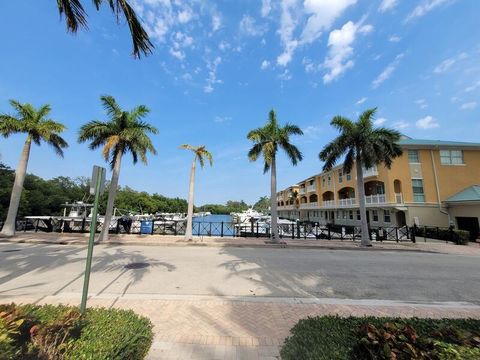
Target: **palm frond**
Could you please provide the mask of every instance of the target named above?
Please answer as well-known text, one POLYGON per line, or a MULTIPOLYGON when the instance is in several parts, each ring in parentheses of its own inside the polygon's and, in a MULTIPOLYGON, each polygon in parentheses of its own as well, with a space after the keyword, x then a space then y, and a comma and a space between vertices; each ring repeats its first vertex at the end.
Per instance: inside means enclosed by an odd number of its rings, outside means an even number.
POLYGON ((87 16, 85 11, 82 5, 80 0, 57 0, 57 5, 60 15, 61 16, 65 15, 67 26, 67 30, 73 32, 71 33, 76 33, 79 27, 87 28, 87 22, 86 18, 87 16))

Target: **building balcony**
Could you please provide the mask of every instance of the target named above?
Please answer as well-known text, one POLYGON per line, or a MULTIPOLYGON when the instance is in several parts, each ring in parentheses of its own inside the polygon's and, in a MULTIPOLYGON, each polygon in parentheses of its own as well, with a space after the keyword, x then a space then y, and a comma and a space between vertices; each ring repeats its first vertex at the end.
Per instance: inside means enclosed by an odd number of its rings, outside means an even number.
POLYGON ((307 192, 316 192, 316 185, 310 185, 308 186, 307 187, 307 192))
POLYGON ((354 198, 347 198, 345 199, 339 199, 339 206, 349 206, 356 205, 356 199, 354 198))
POLYGON ((304 195, 306 192, 304 187, 300 187, 302 188, 299 188, 299 195, 304 195))
POLYGON ((374 176, 378 176, 378 170, 376 166, 367 169, 363 168, 363 177, 365 178, 374 176))
POLYGON ((325 207, 335 207, 336 205, 335 200, 324 200, 322 206, 325 207))
POLYGON ((285 205, 283 206, 278 206, 277 209, 280 210, 293 210, 295 209, 295 205, 285 205))
POLYGON ((318 202, 312 202, 310 203, 306 203, 300 204, 300 209, 314 209, 318 208, 318 202))
POLYGON ((365 197, 365 201, 367 205, 372 204, 382 204, 386 203, 386 195, 384 194, 378 194, 374 195, 366 195, 365 197))

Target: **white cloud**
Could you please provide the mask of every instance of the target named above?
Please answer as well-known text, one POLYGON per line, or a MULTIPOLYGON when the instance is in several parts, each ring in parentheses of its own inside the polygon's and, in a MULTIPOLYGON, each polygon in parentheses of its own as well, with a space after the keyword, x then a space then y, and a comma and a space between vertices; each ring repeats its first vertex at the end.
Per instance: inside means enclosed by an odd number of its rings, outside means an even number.
POLYGON ((170 48, 169 52, 171 55, 179 60, 184 60, 186 56, 184 52, 180 50, 175 50, 174 48, 170 48))
POLYGON ((322 32, 329 29, 332 25, 335 19, 337 19, 344 11, 348 7, 355 4, 357 0, 304 0, 304 7, 305 13, 310 14, 301 36, 301 43, 310 43, 319 38, 322 32))
POLYGON ((427 116, 422 118, 418 120, 417 120, 415 124, 417 128, 424 129, 424 130, 429 129, 435 128, 439 127, 439 123, 431 116, 429 115, 427 116))
POLYGON ((218 47, 221 51, 225 51, 231 48, 231 46, 227 41, 223 40, 219 43, 218 47))
POLYGON ((354 24, 351 20, 343 25, 341 29, 334 30, 330 33, 328 42, 329 50, 323 65, 328 71, 323 77, 323 82, 328 83, 334 80, 350 68, 354 67, 354 62, 352 59, 354 52, 352 45, 355 40, 357 33, 361 33, 365 34, 370 33, 374 28, 370 25, 363 25, 361 23, 354 24))
POLYGON ((425 99, 419 99, 414 102, 422 109, 424 109, 428 107, 428 105, 425 99))
POLYGON ((219 14, 213 14, 211 19, 212 25, 212 31, 215 32, 219 30, 222 24, 222 20, 219 14))
POLYGON ((422 4, 416 6, 412 12, 406 17, 405 22, 408 22, 415 19, 423 16, 437 7, 452 1, 450 0, 424 0, 422 4))
POLYGON ((271 0, 262 0, 261 13, 262 17, 265 17, 269 15, 272 9, 272 7, 271 0))
POLYGON ((186 7, 183 10, 178 13, 178 21, 182 24, 188 23, 193 17, 193 13, 191 9, 192 8, 186 7))
POLYGON ((206 80, 206 84, 204 87, 204 92, 209 93, 213 92, 214 90, 214 86, 223 82, 217 78, 217 69, 219 65, 222 61, 221 57, 217 56, 212 62, 210 59, 207 63, 208 72, 208 76, 206 80))
POLYGON ((478 88, 480 88, 480 81, 477 81, 477 82, 470 86, 466 88, 465 87, 465 92, 471 92, 477 89, 478 88))
POLYGON ((397 55, 393 62, 392 62, 382 71, 372 83, 373 88, 377 88, 378 87, 391 76, 398 66, 401 59, 403 58, 404 54, 402 53, 398 55, 397 55))
POLYGON ((398 0, 383 0, 381 4, 380 3, 379 11, 381 12, 385 12, 391 10, 398 4, 398 0))
POLYGON ((356 102, 356 105, 360 105, 364 103, 365 103, 365 102, 368 98, 366 97, 364 97, 360 99, 356 102))
POLYGON ((264 70, 268 69, 270 66, 270 62, 267 60, 263 60, 261 64, 261 69, 264 70))
POLYGON ((280 28, 278 31, 282 43, 284 48, 282 54, 277 57, 277 64, 284 66, 288 65, 292 58, 295 50, 298 45, 298 41, 293 39, 293 33, 295 29, 296 25, 296 21, 294 19, 293 14, 296 4, 296 0, 282 0, 281 5, 282 13, 281 11, 280 28))
POLYGON ((398 121, 393 124, 393 127, 398 130, 403 130, 410 127, 410 123, 403 121, 398 121))
MULTIPOLYGON (((278 31, 283 47, 283 51, 277 58, 277 64, 284 66, 288 65, 292 59, 295 51, 299 45, 309 44, 315 41, 321 36, 322 32, 330 29, 333 23, 344 11, 348 7, 355 4, 358 0, 303 0, 303 8, 298 0, 280 0, 281 10, 280 27, 278 31), (294 37, 294 32, 298 25, 304 22, 304 17, 307 17, 305 24, 298 38, 294 37)), ((368 26, 360 30, 367 32, 371 30, 368 26)))
POLYGON ((446 59, 434 68, 434 73, 442 73, 446 71, 459 61, 466 59, 469 56, 464 52, 456 56, 451 58, 446 59))
POLYGON ((320 138, 321 132, 322 129, 320 125, 310 125, 302 129, 304 136, 308 137, 312 139, 316 139, 320 138))
POLYGON ((397 42, 401 41, 401 38, 400 37, 396 35, 391 35, 393 36, 390 36, 388 40, 390 41, 388 42, 397 42))
POLYGON ((382 126, 387 120, 388 119, 382 117, 377 119, 373 121, 374 125, 378 126, 382 126))
POLYGON ((477 106, 477 102, 473 101, 471 102, 465 103, 461 105, 460 109, 463 110, 472 110, 476 108, 477 106))
POLYGON ((232 118, 228 116, 217 116, 214 118, 214 122, 217 123, 223 123, 228 122, 233 119, 232 118))
POLYGON ((267 30, 266 26, 261 26, 256 24, 256 22, 254 18, 248 15, 244 15, 241 20, 239 25, 241 33, 251 36, 259 36, 263 35, 266 31, 267 30))
POLYGON ((288 69, 286 69, 278 76, 280 80, 284 81, 288 81, 292 79, 293 77, 291 73, 290 73, 288 69))

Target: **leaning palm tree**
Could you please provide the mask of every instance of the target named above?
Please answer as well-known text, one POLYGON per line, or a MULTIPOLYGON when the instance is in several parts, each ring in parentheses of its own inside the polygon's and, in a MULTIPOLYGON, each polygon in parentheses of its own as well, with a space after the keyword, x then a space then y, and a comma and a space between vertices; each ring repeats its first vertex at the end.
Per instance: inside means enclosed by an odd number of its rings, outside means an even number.
POLYGON ((19 163, 15 173, 15 178, 6 220, 2 230, 1 234, 5 236, 14 236, 16 220, 24 181, 27 169, 32 142, 38 145, 43 141, 52 146, 57 155, 63 157, 63 149, 69 146, 67 143, 59 134, 66 129, 64 125, 51 119, 47 118, 51 110, 50 105, 44 105, 37 109, 28 103, 22 104, 14 100, 10 100, 10 104, 15 109, 16 115, 0 114, 0 133, 4 138, 16 133, 23 133, 27 135, 21 155, 19 163))
MULTIPOLYGON (((108 5, 117 18, 117 21, 120 21, 120 14, 122 13, 129 27, 133 44, 133 55, 138 58, 140 57, 141 53, 147 55, 151 53, 154 46, 150 40, 148 35, 141 23, 132 7, 127 0, 93 0, 93 3, 97 10, 99 10, 101 5, 105 3, 108 5)), ((57 0, 57 5, 60 15, 65 15, 68 32, 76 33, 79 27, 87 28, 87 15, 81 0, 57 0)))
POLYGON ((336 116, 331 120, 331 125, 339 131, 340 135, 324 147, 318 157, 324 162, 323 171, 330 171, 339 159, 345 155, 343 169, 346 173, 350 172, 354 165, 356 169, 357 185, 357 194, 359 203, 361 220, 361 244, 364 246, 371 246, 366 215, 365 194, 363 174, 363 168, 370 168, 376 165, 384 164, 387 168, 391 168, 392 160, 402 154, 402 148, 396 143, 400 140, 401 134, 397 131, 385 128, 374 128, 372 122, 377 109, 373 108, 365 111, 361 114, 356 122, 341 116, 336 116))
POLYGON ((136 107, 129 111, 123 111, 112 96, 102 96, 101 99, 103 106, 109 117, 109 121, 92 121, 82 126, 79 132, 79 142, 83 142, 90 141, 89 148, 92 150, 102 147, 102 153, 105 161, 109 161, 112 172, 112 176, 110 184, 106 211, 101 233, 99 237, 99 241, 103 241, 108 239, 108 231, 110 226, 118 184, 122 158, 125 153, 130 152, 135 165, 139 157, 144 164, 147 164, 146 152, 157 153, 148 134, 157 134, 159 130, 142 120, 150 111, 146 106, 142 105, 136 107))
POLYGON ((189 188, 188 206, 187 217, 187 225, 185 233, 185 241, 192 241, 193 215, 194 197, 195 170, 197 159, 203 169, 205 162, 205 157, 209 162, 212 167, 213 162, 212 158, 212 154, 207 150, 205 145, 201 146, 195 146, 184 144, 179 147, 182 149, 189 150, 194 153, 194 157, 192 162, 191 169, 189 188))
POLYGON ((249 161, 256 161, 263 153, 264 165, 264 174, 270 170, 271 174, 271 194, 270 198, 271 206, 271 240, 274 242, 279 242, 277 222, 276 182, 276 155, 279 147, 285 151, 289 159, 294 166, 304 158, 298 148, 290 143, 290 135, 303 135, 302 131, 297 125, 287 124, 283 127, 278 124, 275 111, 271 110, 269 113, 269 118, 267 122, 263 127, 252 130, 248 133, 247 138, 255 143, 248 153, 249 161))

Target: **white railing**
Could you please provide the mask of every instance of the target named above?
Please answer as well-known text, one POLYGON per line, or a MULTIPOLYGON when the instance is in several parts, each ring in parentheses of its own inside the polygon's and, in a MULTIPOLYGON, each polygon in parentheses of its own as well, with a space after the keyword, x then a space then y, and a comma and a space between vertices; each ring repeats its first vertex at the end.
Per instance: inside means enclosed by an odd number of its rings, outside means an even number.
POLYGON ((348 198, 344 199, 340 199, 339 201, 339 205, 342 206, 348 206, 355 205, 356 203, 356 199, 354 198, 348 198))
POLYGON ((299 189, 299 194, 301 195, 305 194, 305 188, 303 187, 299 189))
POLYGON ((309 203, 304 203, 300 205, 300 208, 303 209, 311 209, 318 208, 318 202, 313 202, 309 203))
POLYGON ((335 200, 324 200, 323 203, 323 207, 335 207, 335 200))
POLYGON ((378 170, 376 166, 367 169, 363 168, 363 176, 364 178, 373 176, 377 176, 378 174, 378 170))
POLYGON ((308 186, 307 187, 307 192, 316 192, 316 185, 310 185, 308 186))
POLYGON ((384 194, 378 194, 376 195, 371 195, 365 196, 366 205, 367 204, 377 204, 386 203, 386 195, 384 194))
POLYGON ((295 207, 295 205, 285 205, 283 206, 278 206, 278 209, 281 210, 293 210, 295 207))
POLYGON ((396 203, 401 204, 403 203, 403 194, 401 193, 395 193, 396 203))

